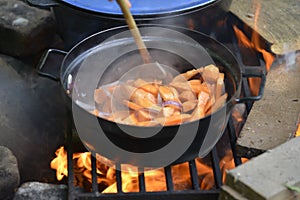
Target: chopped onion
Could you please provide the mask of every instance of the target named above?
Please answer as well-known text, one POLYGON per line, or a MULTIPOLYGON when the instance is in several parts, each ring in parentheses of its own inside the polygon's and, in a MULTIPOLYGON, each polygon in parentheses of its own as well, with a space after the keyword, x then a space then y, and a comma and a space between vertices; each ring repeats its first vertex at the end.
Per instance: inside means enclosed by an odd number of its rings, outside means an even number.
POLYGON ((162 103, 163 106, 167 106, 172 105, 178 107, 180 110, 182 107, 182 106, 179 102, 170 100, 168 101, 166 101, 162 103))

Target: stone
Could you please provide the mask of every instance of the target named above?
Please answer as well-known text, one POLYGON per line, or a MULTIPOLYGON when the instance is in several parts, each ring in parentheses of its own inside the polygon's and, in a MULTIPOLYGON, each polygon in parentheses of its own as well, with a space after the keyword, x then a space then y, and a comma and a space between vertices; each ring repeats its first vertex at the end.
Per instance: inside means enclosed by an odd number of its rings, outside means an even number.
POLYGON ((0 0, 0 36, 1 40, 0 45, 0 52, 11 56, 20 57, 27 57, 38 53, 44 50, 51 44, 54 39, 55 31, 55 21, 51 12, 50 11, 29 6, 29 5, 19 0, 0 0))
POLYGON ((240 18, 244 22, 249 26, 254 29, 264 38, 271 44, 272 44, 271 49, 273 53, 282 55, 300 50, 300 9, 300 5, 299 0, 289 0, 281 1, 283 0, 261 1, 237 0, 233 0, 231 6, 230 11, 240 18))
POLYGON ((18 165, 21 183, 34 180, 43 182, 52 182, 56 180, 55 175, 55 171, 50 168, 50 162, 55 156, 54 151, 64 143, 64 124, 65 120, 64 111, 65 105, 61 95, 61 85, 57 82, 38 76, 36 72, 32 67, 25 64, 18 59, 5 55, 0 54, 0 117, 0 145, 5 146, 12 150, 18 161, 18 165))
POLYGON ((43 200, 62 200, 67 199, 67 185, 65 185, 59 184, 61 185, 52 184, 37 182, 26 182, 20 186, 15 194, 14 199, 15 200, 26 200, 30 199, 43 200))
POLYGON ((19 173, 17 160, 15 156, 13 154, 11 150, 6 147, 2 146, 0 146, 0 199, 8 199, 12 197, 20 182, 20 177, 19 173))
POLYGON ((300 152, 300 137, 296 137, 285 143, 256 157, 234 169, 228 171, 226 177, 225 185, 227 186, 222 188, 220 199, 234 199, 234 196, 229 195, 230 193, 236 196, 237 192, 241 197, 248 199, 263 200, 296 199, 300 199, 300 193, 291 188, 300 188, 300 172, 299 174, 300 162, 299 158, 300 152), (227 188, 233 189, 231 191, 227 188), (228 198, 221 198, 221 197, 227 197, 228 198))
POLYGON ((295 54, 294 56, 285 58, 284 62, 275 64, 268 73, 263 97, 260 101, 254 103, 250 113, 237 141, 236 148, 239 156, 249 158, 254 157, 264 152, 274 148, 294 137, 299 122, 300 108, 300 92, 299 88, 300 82, 300 54, 295 54))

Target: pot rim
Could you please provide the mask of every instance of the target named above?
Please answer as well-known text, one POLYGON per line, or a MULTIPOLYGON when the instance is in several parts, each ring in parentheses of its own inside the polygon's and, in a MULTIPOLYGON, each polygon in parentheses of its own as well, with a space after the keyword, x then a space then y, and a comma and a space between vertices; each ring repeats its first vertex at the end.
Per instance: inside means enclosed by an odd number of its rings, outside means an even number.
MULTIPOLYGON (((176 14, 204 8, 222 0, 191 0, 187 1, 175 0, 171 2, 166 2, 165 4, 158 0, 153 0, 157 2, 151 1, 151 6, 149 6, 147 2, 143 1, 136 1, 132 0, 131 2, 133 6, 131 8, 132 15, 136 17, 155 16, 163 16, 176 14)), ((113 2, 104 1, 100 3, 95 5, 96 2, 90 1, 87 3, 86 1, 62 0, 57 0, 60 5, 64 5, 68 7, 72 7, 72 8, 96 14, 108 15, 118 17, 123 17, 122 13, 117 3, 113 2)))

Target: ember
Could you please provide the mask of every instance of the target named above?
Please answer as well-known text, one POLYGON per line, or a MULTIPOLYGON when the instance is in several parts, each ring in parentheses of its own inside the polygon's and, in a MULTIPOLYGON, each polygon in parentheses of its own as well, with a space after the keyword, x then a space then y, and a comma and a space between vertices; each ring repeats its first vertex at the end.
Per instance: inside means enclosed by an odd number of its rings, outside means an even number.
MULTIPOLYGON (((90 183, 92 183, 91 166, 91 152, 85 152, 83 153, 73 153, 73 160, 75 164, 75 185, 81 187, 85 187, 84 181, 86 180, 90 183)), ((107 166, 97 161, 97 182, 100 188, 102 188, 102 193, 117 193, 117 187, 115 179, 115 169, 107 166)), ((191 183, 188 163, 184 163, 172 166, 172 176, 175 190, 184 190, 191 189, 192 187, 191 183)), ((163 168, 144 172, 145 178, 146 192, 163 191, 167 191, 164 169, 163 168)), ((202 159, 196 159, 196 166, 198 173, 198 178, 201 189, 206 190, 212 189, 215 185, 213 171, 211 167, 203 163, 202 159)), ((63 147, 60 147, 55 153, 57 157, 52 160, 51 164, 51 168, 56 170, 56 175, 58 180, 62 180, 63 178, 68 176, 67 165, 67 153, 63 147)), ((122 192, 139 192, 139 183, 137 170, 133 169, 127 172, 122 172, 122 192)), ((232 154, 229 150, 219 164, 223 175, 223 182, 225 181, 226 171, 235 167, 232 154)), ((242 159, 243 163, 247 161, 247 159, 242 159)), ((91 188, 85 188, 89 190, 91 188)))

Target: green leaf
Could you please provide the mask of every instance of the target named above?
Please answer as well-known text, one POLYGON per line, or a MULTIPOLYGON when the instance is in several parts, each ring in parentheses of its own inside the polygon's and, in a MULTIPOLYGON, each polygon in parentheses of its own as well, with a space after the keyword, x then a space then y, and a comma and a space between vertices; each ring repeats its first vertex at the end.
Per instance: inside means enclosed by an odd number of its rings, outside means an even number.
POLYGON ((295 186, 290 186, 286 184, 284 185, 290 190, 295 191, 299 193, 300 193, 300 188, 295 186))

